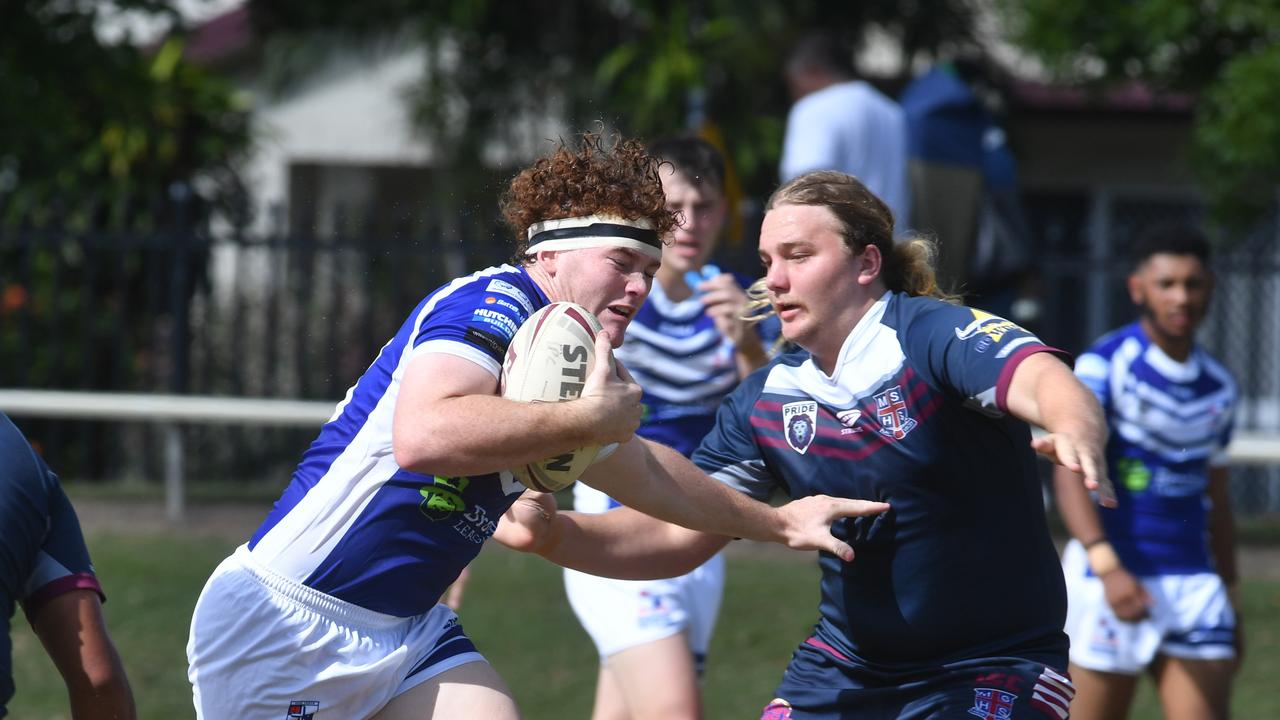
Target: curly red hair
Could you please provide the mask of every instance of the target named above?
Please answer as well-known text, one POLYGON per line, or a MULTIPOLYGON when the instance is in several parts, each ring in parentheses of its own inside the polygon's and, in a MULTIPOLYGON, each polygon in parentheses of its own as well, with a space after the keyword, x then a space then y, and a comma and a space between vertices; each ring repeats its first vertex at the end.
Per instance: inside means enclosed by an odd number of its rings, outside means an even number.
POLYGON ((666 238, 676 223, 675 214, 667 210, 658 170, 660 159, 649 154, 641 141, 617 137, 609 148, 605 146, 602 135, 588 132, 581 135, 575 148, 562 141, 555 152, 537 160, 512 179, 500 205, 504 220, 515 235, 516 247, 513 262, 527 261, 527 229, 536 222, 597 214, 612 215, 631 220, 647 219, 661 238, 666 238))

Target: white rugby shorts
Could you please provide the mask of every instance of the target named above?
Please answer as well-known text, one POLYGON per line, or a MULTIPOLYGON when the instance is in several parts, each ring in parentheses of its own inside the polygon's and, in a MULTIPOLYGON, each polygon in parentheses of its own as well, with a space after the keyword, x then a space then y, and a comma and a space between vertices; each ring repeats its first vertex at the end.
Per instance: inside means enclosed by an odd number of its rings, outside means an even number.
POLYGON ((444 672, 465 663, 485 660, 463 632, 456 615, 442 604, 421 615, 404 618, 374 612, 340 600, 274 573, 254 559, 244 545, 216 569, 200 594, 193 616, 187 652, 197 718, 312 718, 369 718, 395 697, 444 672))
POLYGON ((1063 563, 1068 599, 1068 609, 1065 629, 1070 639, 1070 660, 1079 667, 1104 672, 1138 674, 1151 664, 1157 654, 1189 660, 1219 660, 1235 658, 1233 639, 1235 616, 1220 577, 1210 572, 1186 575, 1164 575, 1138 578, 1154 602, 1146 619, 1133 623, 1119 621, 1106 600, 1102 580, 1087 573, 1087 553, 1079 541, 1071 540, 1063 551, 1063 563))
POLYGON ((718 554, 688 574, 665 580, 634 581, 603 578, 571 570, 565 570, 565 585, 570 605, 594 643, 602 660, 621 651, 667 637, 684 631, 700 671, 708 648, 718 613, 724 585, 725 569, 723 556, 718 554))

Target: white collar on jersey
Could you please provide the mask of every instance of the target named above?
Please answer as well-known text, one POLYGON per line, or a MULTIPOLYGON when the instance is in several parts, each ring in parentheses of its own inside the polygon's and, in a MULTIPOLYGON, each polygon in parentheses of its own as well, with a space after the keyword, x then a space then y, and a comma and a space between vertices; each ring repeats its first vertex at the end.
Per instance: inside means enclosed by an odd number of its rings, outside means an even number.
POLYGON ((833 373, 827 376, 811 357, 810 360, 818 374, 829 382, 834 382, 840 373, 840 368, 863 352, 876 337, 875 327, 878 327, 887 307, 888 302, 892 295, 892 291, 887 291, 866 312, 846 338, 842 345, 833 368, 833 373))

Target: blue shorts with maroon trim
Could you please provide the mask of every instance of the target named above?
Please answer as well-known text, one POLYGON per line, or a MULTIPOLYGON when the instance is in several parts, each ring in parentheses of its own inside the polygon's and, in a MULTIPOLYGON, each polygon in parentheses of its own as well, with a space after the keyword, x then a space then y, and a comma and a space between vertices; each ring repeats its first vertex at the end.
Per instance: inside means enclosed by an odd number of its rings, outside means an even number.
POLYGON ((812 637, 796 650, 773 700, 762 712, 761 720, 1065 720, 1074 689, 1065 669, 1023 658, 1011 657, 979 658, 941 664, 929 670, 894 673, 874 671, 841 658, 837 650, 812 637))

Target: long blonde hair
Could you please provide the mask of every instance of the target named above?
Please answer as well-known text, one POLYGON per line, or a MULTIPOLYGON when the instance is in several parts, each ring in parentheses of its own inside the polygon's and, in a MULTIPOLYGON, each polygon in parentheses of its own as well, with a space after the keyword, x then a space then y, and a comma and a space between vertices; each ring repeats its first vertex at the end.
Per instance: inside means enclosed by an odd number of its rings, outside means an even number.
MULTIPOLYGON (((894 218, 887 205, 854 176, 836 171, 815 171, 798 176, 775 191, 766 204, 766 212, 780 206, 789 205, 823 206, 830 209, 837 222, 838 231, 850 251, 857 254, 870 244, 878 247, 882 257, 880 276, 888 290, 916 296, 928 296, 949 302, 958 302, 959 298, 943 291, 938 285, 933 263, 936 256, 936 245, 931 239, 919 236, 907 236, 895 242, 893 238, 894 218)), ((748 291, 749 301, 743 317, 750 321, 760 321, 770 314, 768 296, 764 278, 754 283, 748 291)))

